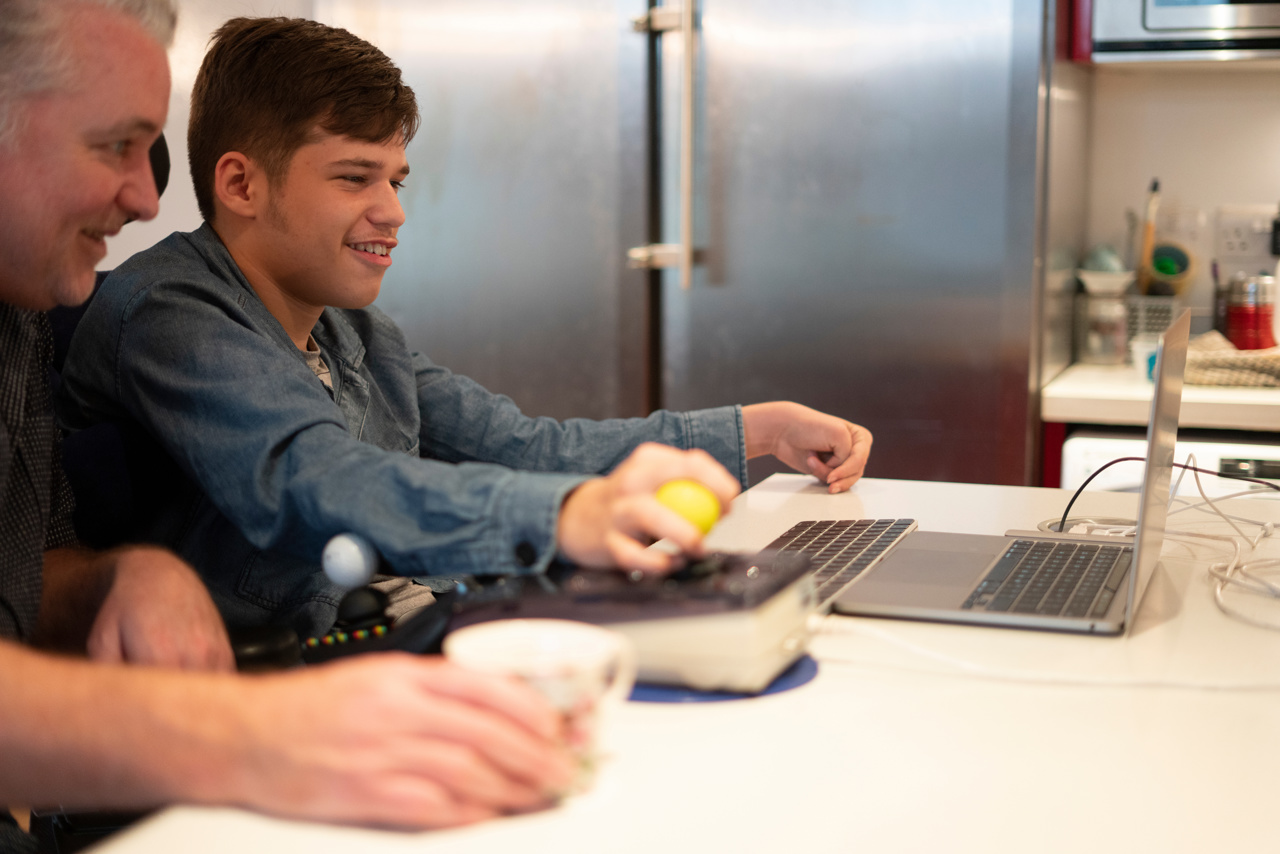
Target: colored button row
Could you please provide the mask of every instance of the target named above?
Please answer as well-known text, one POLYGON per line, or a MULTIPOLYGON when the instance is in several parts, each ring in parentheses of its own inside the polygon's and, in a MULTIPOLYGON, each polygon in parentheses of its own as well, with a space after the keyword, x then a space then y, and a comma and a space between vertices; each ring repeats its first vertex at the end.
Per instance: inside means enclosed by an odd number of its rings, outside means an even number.
POLYGON ((374 637, 381 637, 386 635, 389 630, 386 625, 380 624, 370 629, 360 629, 350 633, 342 631, 332 632, 320 638, 313 637, 306 639, 305 644, 308 648, 317 648, 321 646, 331 646, 352 641, 362 641, 374 637))

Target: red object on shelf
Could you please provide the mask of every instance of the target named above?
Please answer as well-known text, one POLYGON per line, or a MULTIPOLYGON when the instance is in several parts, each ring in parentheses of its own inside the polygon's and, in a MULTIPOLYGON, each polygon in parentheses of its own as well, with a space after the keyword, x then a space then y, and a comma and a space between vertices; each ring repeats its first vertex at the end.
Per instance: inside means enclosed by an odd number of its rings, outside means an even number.
POLYGON ((1230 305, 1227 310, 1227 337, 1239 350, 1250 350, 1270 348, 1277 346, 1273 331, 1274 315, 1274 306, 1269 305, 1230 305))
POLYGON ((1276 347, 1276 342, 1273 331, 1275 292, 1275 281, 1273 277, 1261 275, 1251 277, 1238 274, 1229 282, 1226 313, 1226 337, 1238 350, 1252 350, 1276 347))
POLYGON ((1093 0, 1072 0, 1071 6, 1070 39, 1070 59, 1075 62, 1092 62, 1092 12, 1093 0))

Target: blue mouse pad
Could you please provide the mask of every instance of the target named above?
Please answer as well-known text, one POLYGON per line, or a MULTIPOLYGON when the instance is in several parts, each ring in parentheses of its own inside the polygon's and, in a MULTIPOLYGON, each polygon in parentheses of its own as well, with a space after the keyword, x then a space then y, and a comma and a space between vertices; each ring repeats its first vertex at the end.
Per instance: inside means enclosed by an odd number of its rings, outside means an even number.
POLYGON ((810 655, 804 655, 780 675, 766 688, 758 694, 711 691, 702 691, 686 687, 639 683, 635 685, 629 699, 636 702, 673 703, 717 702, 744 699, 778 693, 798 687, 812 680, 818 674, 818 664, 810 655))

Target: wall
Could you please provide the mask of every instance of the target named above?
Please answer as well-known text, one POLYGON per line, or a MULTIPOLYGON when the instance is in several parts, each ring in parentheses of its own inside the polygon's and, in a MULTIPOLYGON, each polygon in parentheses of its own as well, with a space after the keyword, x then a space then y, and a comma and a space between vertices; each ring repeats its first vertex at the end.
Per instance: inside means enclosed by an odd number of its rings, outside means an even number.
POLYGON ((1194 211, 1205 215, 1196 237, 1188 242, 1200 257, 1199 269, 1184 296, 1192 307, 1208 310, 1212 296, 1209 262, 1214 254, 1213 228, 1216 208, 1222 204, 1276 206, 1280 199, 1280 67, 1235 63, 1210 66, 1097 66, 1094 71, 1092 159, 1089 172, 1088 245, 1107 241, 1123 252, 1127 237, 1126 208, 1142 215, 1151 178, 1160 178, 1164 211, 1180 210, 1180 222, 1195 225, 1194 211))
POLYGON ((1071 363, 1075 273, 1086 239, 1090 153, 1093 77, 1089 66, 1059 60, 1053 63, 1049 99, 1047 166, 1045 178, 1045 199, 1046 221, 1043 258, 1045 272, 1040 314, 1042 324, 1040 382, 1045 384, 1071 363))

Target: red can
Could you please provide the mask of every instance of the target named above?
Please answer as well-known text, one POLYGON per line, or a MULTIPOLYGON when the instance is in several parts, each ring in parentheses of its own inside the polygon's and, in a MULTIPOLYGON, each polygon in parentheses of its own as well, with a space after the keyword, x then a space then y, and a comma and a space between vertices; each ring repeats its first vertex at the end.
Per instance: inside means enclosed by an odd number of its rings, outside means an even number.
POLYGON ((1275 347, 1277 343, 1274 334, 1274 307, 1275 279, 1270 276, 1236 276, 1230 283, 1226 315, 1226 336, 1238 350, 1251 350, 1275 347))

